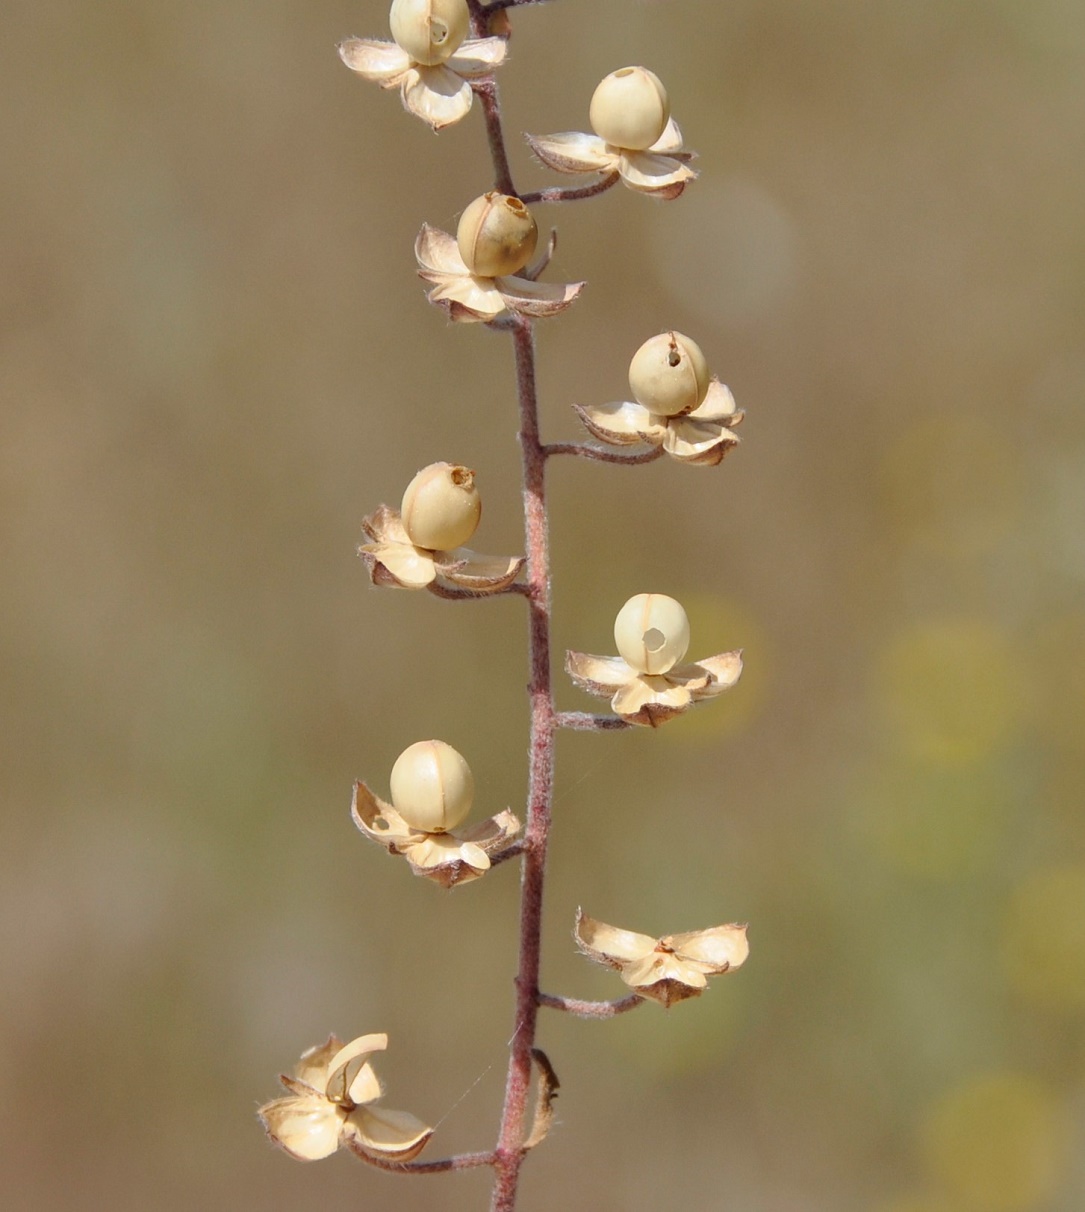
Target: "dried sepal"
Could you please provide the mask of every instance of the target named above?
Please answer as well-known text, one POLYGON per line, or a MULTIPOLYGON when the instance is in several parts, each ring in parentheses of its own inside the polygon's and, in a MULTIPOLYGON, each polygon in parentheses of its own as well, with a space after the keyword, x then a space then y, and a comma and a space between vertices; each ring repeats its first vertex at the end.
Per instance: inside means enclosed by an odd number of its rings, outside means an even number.
POLYGON ((304 1053, 292 1075, 281 1075, 280 1082, 288 1090, 288 1097, 273 1100, 260 1108, 258 1113, 271 1140, 297 1160, 310 1161, 327 1157, 343 1146, 364 1157, 407 1162, 423 1149, 433 1130, 412 1114, 371 1106, 384 1092, 370 1061, 374 1053, 387 1049, 388 1035, 381 1033, 359 1037, 344 1046, 336 1036, 304 1053))
POLYGON ((566 654, 565 669, 578 687, 598 697, 610 697, 627 682, 633 671, 620 656, 597 656, 569 650, 566 654))
POLYGON ((598 406, 582 406, 574 403, 573 408, 589 433, 600 441, 612 445, 633 445, 640 444, 661 445, 666 432, 665 424, 655 421, 644 407, 634 401, 618 401, 598 406))
POLYGON ((405 48, 397 43, 352 37, 339 42, 338 52, 345 65, 364 78, 386 89, 399 88, 404 108, 438 131, 461 120, 471 109, 474 93, 471 82, 488 77, 504 61, 507 45, 503 36, 460 41, 460 18, 452 12, 447 23, 453 37, 443 39, 437 47, 431 45, 429 35, 433 27, 429 24, 416 38, 409 32, 410 20, 400 32, 409 47, 405 48))
POLYGON ((433 287, 426 293, 430 302, 442 307, 454 322, 490 322, 506 316, 509 312, 535 317, 553 316, 566 309, 581 292, 585 283, 554 284, 538 282, 514 275, 487 277, 472 274, 463 260, 456 239, 446 232, 424 223, 414 244, 419 276, 433 287))
POLYGON ((525 138, 536 158, 544 165, 559 173, 605 175, 616 173, 628 188, 661 200, 671 200, 678 197, 698 174, 688 164, 695 154, 683 149, 681 130, 671 118, 660 136, 651 146, 643 149, 625 148, 608 142, 598 134, 572 131, 541 136, 528 134, 525 138))
POLYGON ((401 82, 401 100, 406 110, 426 123, 436 132, 462 120, 470 110, 473 102, 473 89, 469 80, 463 78, 448 64, 433 66, 412 66, 404 75, 401 82))
POLYGON ((424 1148, 434 1130, 411 1113, 382 1107, 364 1107, 352 1112, 347 1118, 347 1133, 343 1144, 363 1160, 371 1158, 387 1161, 404 1163, 414 1159, 424 1148))
POLYGON ((639 675, 618 689, 611 700, 612 710, 621 718, 631 723, 656 727, 685 712, 694 702, 694 690, 702 690, 707 684, 707 679, 702 676, 691 677, 685 685, 675 678, 692 667, 683 667, 669 675, 639 675))
POLYGON ((749 953, 746 925, 730 924, 657 938, 615 927, 591 918, 579 909, 573 935, 581 952, 596 962, 619 971, 624 982, 640 996, 656 1000, 666 1007, 703 992, 708 977, 733 971, 742 965, 749 953))
POLYGON ((743 420, 745 413, 737 408, 731 390, 716 379, 711 379, 703 399, 696 407, 682 414, 671 416, 654 414, 638 401, 620 401, 594 406, 573 405, 574 410, 590 434, 604 443, 620 446, 640 443, 660 447, 675 460, 696 465, 715 466, 741 441, 733 431, 743 420))
POLYGON ((734 685, 742 673, 742 651, 725 652, 691 664, 679 665, 658 674, 639 673, 620 656, 599 656, 570 650, 566 654, 565 668, 574 683, 581 689, 597 697, 610 699, 612 710, 621 718, 632 724, 655 727, 683 713, 696 703, 712 698, 734 685))
POLYGON ((355 1039, 338 1050, 327 1060, 325 1091, 327 1097, 341 1106, 352 1106, 363 1105, 374 1101, 382 1095, 383 1090, 369 1059, 374 1053, 387 1050, 388 1038, 386 1033, 373 1033, 355 1039))
POLYGON ((515 581, 524 563, 523 558, 483 555, 465 547, 441 551, 419 547, 411 542, 399 512, 383 504, 362 521, 363 530, 370 541, 359 546, 358 551, 375 585, 411 589, 425 589, 435 585, 463 589, 479 594, 494 593, 505 589, 515 581))
POLYGON ((448 67, 457 75, 468 80, 477 80, 491 75, 496 68, 502 65, 507 55, 507 36, 500 35, 465 41, 448 62, 448 67))
POLYGON ((393 807, 376 796, 364 782, 355 782, 351 815, 356 826, 364 835, 393 854, 402 855, 414 873, 434 881, 446 889, 481 877, 492 866, 492 860, 511 844, 520 830, 520 821, 507 809, 481 822, 466 828, 434 833, 413 829, 393 807))
POLYGON ((258 1112, 269 1139, 298 1161, 321 1160, 337 1151, 341 1142, 342 1118, 335 1107, 320 1095, 297 1095, 270 1101, 261 1107, 258 1112))
POLYGON ((548 1135, 554 1120, 554 1111, 553 1104, 559 1092, 560 1082, 551 1062, 545 1052, 538 1048, 532 1047, 531 1056, 537 1070, 536 1098, 531 1129, 522 1146, 525 1151, 532 1149, 543 1141, 548 1135))
POLYGON ((407 52, 393 42, 351 37, 340 42, 337 47, 341 59, 347 67, 369 81, 381 84, 384 88, 399 87, 402 75, 410 68, 411 60, 407 52))
POLYGON ((446 581, 457 587, 479 593, 491 593, 506 589, 515 581, 524 564, 524 557, 505 557, 484 555, 462 547, 450 552, 433 552, 438 582, 446 581))
POLYGON ((722 425, 697 420, 687 416, 668 420, 662 444, 664 452, 678 461, 701 466, 716 466, 741 440, 722 425))
POLYGON ((532 152, 543 165, 559 172, 576 173, 596 172, 602 174, 617 171, 616 157, 599 136, 581 132, 564 132, 546 136, 524 135, 532 152))

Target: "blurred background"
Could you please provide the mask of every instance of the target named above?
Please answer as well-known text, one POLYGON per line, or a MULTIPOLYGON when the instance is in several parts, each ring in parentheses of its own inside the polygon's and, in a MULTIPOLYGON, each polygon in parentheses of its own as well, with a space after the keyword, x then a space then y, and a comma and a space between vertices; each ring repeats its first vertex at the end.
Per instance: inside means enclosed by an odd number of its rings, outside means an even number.
MULTIPOLYGON (((749 920, 752 959, 698 1000, 593 1024, 545 1013, 540 1039, 563 1080, 557 1131, 529 1160, 521 1207, 643 1212, 673 1203, 718 1212, 1076 1212, 1085 1206, 1085 383, 1085 8, 1071 0, 816 0, 644 3, 596 0, 514 12, 511 60, 499 75, 519 188, 549 184, 517 136, 583 128, 595 82, 620 65, 643 62, 662 76, 702 177, 678 202, 660 205, 621 189, 538 217, 561 228, 551 279, 590 281, 575 308, 540 327, 543 436, 577 438, 571 403, 625 398, 628 357, 647 336, 672 326, 692 335, 748 413, 741 447, 714 471, 664 461, 631 470, 560 459, 551 466, 556 650, 612 651, 612 616, 633 592, 667 592, 688 605, 695 657, 744 646, 748 671, 734 692, 657 732, 560 737, 543 987, 583 998, 621 995, 620 981, 574 953, 574 910, 652 935, 749 920)), ((364 841, 347 819, 354 777, 385 793, 392 761, 413 740, 441 736, 469 758, 483 815, 524 801, 526 759, 524 606, 515 598, 460 605, 371 587, 354 552, 362 517, 439 458, 476 467, 486 509, 474 546, 500 554, 522 549, 511 343, 479 326, 452 326, 425 301, 410 248, 422 220, 445 227, 491 182, 480 112, 437 137, 335 58, 340 36, 388 36, 382 4, 8 0, 0 75, 3 229, 0 239, 0 508, 3 810, 0 819, 0 1182, 11 1209, 483 1209, 486 1173, 406 1180, 341 1157, 302 1167, 266 1144, 254 1114, 304 1047, 386 1029, 387 1102, 440 1125, 432 1155, 493 1141, 512 1017, 517 879, 511 867, 446 896, 364 841)), ((560 708, 595 708, 558 674, 560 708)))

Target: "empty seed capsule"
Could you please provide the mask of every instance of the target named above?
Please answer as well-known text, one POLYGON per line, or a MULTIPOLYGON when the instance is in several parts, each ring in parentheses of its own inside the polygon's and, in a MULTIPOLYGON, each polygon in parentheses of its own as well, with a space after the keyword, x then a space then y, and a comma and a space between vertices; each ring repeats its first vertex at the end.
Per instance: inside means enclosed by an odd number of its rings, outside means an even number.
POLYGON ((639 594, 627 601, 615 619, 614 634, 619 653, 629 666, 639 673, 651 675, 664 674, 673 668, 687 653, 690 638, 688 617, 681 604, 669 596, 658 594, 639 594))
POLYGON ((687 336, 672 330, 650 338, 634 354, 629 367, 629 383, 635 399, 656 416, 677 416, 690 411, 702 403, 710 385, 710 375, 706 360, 699 346, 687 336))
POLYGON ((489 192, 471 202, 461 216, 457 230, 457 242, 460 254, 469 271, 476 276, 490 278, 514 274, 525 266, 534 254, 538 236, 537 225, 529 210, 520 199, 495 192, 489 192))
POLYGON ((390 26, 394 41, 419 65, 434 65, 445 63, 463 42, 469 30, 469 13, 466 0, 394 0, 390 13, 390 26))
POLYGON ((415 546, 435 551, 449 551, 469 540, 477 527, 481 513, 481 500, 474 482, 474 472, 465 467, 440 461, 423 468, 410 482, 402 499, 401 518, 408 537, 415 546))

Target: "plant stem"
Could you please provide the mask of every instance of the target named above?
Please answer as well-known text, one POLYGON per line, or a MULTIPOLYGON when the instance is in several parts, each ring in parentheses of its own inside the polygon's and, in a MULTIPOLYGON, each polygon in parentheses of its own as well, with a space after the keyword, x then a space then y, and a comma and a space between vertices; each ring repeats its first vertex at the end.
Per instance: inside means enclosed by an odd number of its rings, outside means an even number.
POLYGON ((481 103, 484 115, 488 141, 494 166, 495 177, 494 188, 499 192, 507 195, 518 196, 513 183, 502 132, 500 103, 498 95, 496 82, 491 79, 473 83, 473 88, 481 103))
MULTIPOLYGON (((555 735, 558 720, 553 701, 550 666, 550 622, 551 600, 548 525, 545 496, 545 472, 548 449, 540 442, 533 328, 532 320, 519 315, 501 327, 513 336, 519 410, 525 535, 526 575, 521 590, 529 609, 530 723, 528 792, 525 830, 521 845, 521 888, 516 1008, 498 1140, 490 1159, 495 1173, 490 1212, 514 1212, 521 1166, 528 1147, 526 1117, 539 1005, 540 946, 545 868, 551 816, 555 735)), ((482 106, 497 190, 518 197, 512 178, 502 128, 500 98, 493 79, 473 85, 482 106)), ((497 7, 512 7, 514 2, 487 7, 476 0, 467 0, 474 33, 484 35, 488 15, 497 7)), ((552 253, 555 238, 552 234, 547 251, 552 253)))
POLYGON ((522 318, 513 330, 520 417, 520 439, 522 463, 530 645, 529 693, 531 712, 528 803, 521 872, 520 947, 515 1026, 510 1055, 500 1133, 494 1153, 495 1181, 491 1206, 492 1212, 512 1212, 515 1205, 520 1167, 524 1156, 525 1118, 539 1002, 540 941, 544 879, 552 797, 555 717, 550 678, 550 591, 548 529, 545 498, 545 457, 539 434, 532 321, 522 318))
POLYGON ((616 715, 601 715, 582 712, 562 712, 556 714, 554 718, 555 727, 581 731, 606 731, 627 729, 634 726, 626 720, 616 715))
POLYGON ((544 454, 548 457, 556 455, 567 455, 621 465, 640 465, 654 461, 661 457, 664 452, 661 445, 647 451, 634 454, 621 454, 588 444, 574 443, 552 443, 544 446, 544 454))
POLYGON ((444 600, 461 601, 476 601, 508 594, 523 593, 525 588, 516 583, 497 590, 483 591, 476 591, 460 588, 449 588, 434 582, 427 587, 430 593, 444 600))
POLYGON ((598 1019, 612 1018, 619 1014, 627 1012, 643 1004, 645 999, 636 993, 631 994, 623 998, 610 1001, 590 1001, 540 993, 539 998, 540 1005, 565 1012, 581 1018, 598 1019))
POLYGON ((529 204, 540 203, 558 203, 579 200, 595 196, 607 191, 620 180, 617 172, 608 174, 598 182, 590 185, 578 187, 548 187, 521 195, 522 201, 529 204))
POLYGON ((514 7, 518 7, 529 4, 538 4, 548 2, 548 0, 490 0, 490 2, 482 6, 484 12, 490 13, 514 7))
POLYGON ((484 1152, 458 1154, 451 1157, 430 1161, 397 1162, 392 1160, 376 1157, 359 1148, 352 1148, 352 1152, 361 1160, 372 1166, 390 1172, 410 1175, 442 1173, 453 1171, 476 1168, 493 1164, 493 1154, 484 1152))

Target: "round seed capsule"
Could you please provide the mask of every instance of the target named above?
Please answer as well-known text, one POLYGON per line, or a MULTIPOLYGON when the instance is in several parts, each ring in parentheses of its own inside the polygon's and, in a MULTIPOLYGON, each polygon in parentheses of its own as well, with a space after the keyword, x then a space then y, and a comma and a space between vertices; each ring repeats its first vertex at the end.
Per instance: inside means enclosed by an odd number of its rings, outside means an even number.
POLYGON ((635 399, 652 413, 661 416, 677 416, 695 409, 704 400, 711 382, 706 360, 699 346, 687 336, 672 330, 650 338, 634 354, 629 367, 629 383, 635 399))
POLYGON ((615 619, 614 634, 619 653, 629 666, 639 673, 652 675, 665 673, 674 667, 686 654, 689 644, 689 620, 681 604, 669 596, 658 594, 639 594, 627 601, 615 619))
POLYGON ((463 43, 469 28, 469 13, 466 0, 393 0, 390 13, 390 28, 395 42, 419 65, 434 65, 444 63, 463 43))
POLYGON ((474 782, 471 770, 462 755, 448 744, 438 740, 419 741, 408 747, 395 762, 390 777, 391 803, 410 827, 423 831, 436 833, 455 828, 468 816, 473 803, 474 782))
POLYGON ((446 551, 458 547, 469 539, 477 527, 481 513, 481 500, 474 482, 474 472, 465 467, 440 461, 423 468, 410 482, 402 499, 401 518, 409 539, 414 545, 430 550, 446 551))
POLYGON ((589 119, 594 132, 613 146, 635 150, 649 149, 662 135, 667 126, 670 113, 667 92, 657 76, 644 67, 630 66, 617 70, 603 79, 594 92, 589 109, 589 119))
POLYGON ((534 254, 538 236, 537 225, 529 210, 520 199, 495 192, 489 192, 476 199, 464 210, 457 227, 457 242, 462 259, 471 273, 481 277, 494 277, 513 274, 524 267, 534 254))

